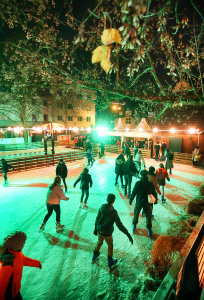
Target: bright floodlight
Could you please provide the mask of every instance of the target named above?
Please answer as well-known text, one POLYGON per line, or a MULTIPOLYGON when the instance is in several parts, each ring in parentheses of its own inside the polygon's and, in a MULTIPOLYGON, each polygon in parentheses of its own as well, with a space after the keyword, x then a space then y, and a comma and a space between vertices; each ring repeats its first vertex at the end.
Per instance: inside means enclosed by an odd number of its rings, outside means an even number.
POLYGON ((170 131, 171 133, 175 133, 176 132, 175 128, 171 128, 170 131))
POLYGON ((114 109, 118 108, 114 105, 113 108, 114 109))
POLYGON ((76 128, 75 126, 73 129, 74 132, 77 132, 78 130, 77 126, 76 128))
POLYGON ((191 134, 193 134, 197 131, 193 128, 190 128, 189 133, 191 134))
POLYGON ((157 133, 155 132, 158 132, 158 128, 154 128, 153 131, 153 132, 157 133))
POLYGON ((91 132, 91 128, 89 126, 86 130, 90 133, 91 132))
POLYGON ((107 132, 107 128, 105 127, 98 127, 97 130, 99 136, 105 136, 107 132))
POLYGON ((126 132, 128 132, 130 130, 127 126, 126 128, 126 132))
POLYGON ((10 131, 13 129, 10 127, 8 127, 7 130, 10 131))

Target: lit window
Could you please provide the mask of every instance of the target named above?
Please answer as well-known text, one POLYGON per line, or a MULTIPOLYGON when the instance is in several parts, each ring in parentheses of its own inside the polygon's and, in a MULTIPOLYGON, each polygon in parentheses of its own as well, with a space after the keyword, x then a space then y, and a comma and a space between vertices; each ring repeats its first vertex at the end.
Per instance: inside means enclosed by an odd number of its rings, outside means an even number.
POLYGON ((58 121, 62 121, 62 116, 58 116, 58 121))
POLYGON ((82 121, 82 116, 79 116, 78 119, 78 121, 82 121))
POLYGON ((87 122, 91 122, 91 117, 87 117, 87 122))
POLYGON ((68 121, 73 121, 73 117, 72 116, 68 116, 68 121))

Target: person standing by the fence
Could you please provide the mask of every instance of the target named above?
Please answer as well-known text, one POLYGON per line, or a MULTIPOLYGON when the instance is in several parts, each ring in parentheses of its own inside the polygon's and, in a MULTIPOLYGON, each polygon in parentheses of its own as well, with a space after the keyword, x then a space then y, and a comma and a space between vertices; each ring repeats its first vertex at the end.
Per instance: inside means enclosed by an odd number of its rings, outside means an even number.
POLYGON ((80 181, 81 181, 80 185, 81 193, 80 206, 79 206, 80 208, 83 202, 84 195, 86 194, 86 196, 84 202, 83 208, 86 209, 88 208, 87 203, 87 202, 89 195, 89 186, 92 187, 93 183, 91 176, 89 173, 89 169, 88 168, 84 168, 84 169, 81 173, 79 177, 74 183, 73 187, 75 188, 77 183, 80 181))
POLYGON ((12 168, 14 171, 14 167, 9 164, 8 164, 6 160, 2 158, 1 161, 1 165, 3 173, 4 183, 4 185, 8 184, 7 175, 9 168, 12 168))
POLYGON ((157 182, 159 186, 160 188, 161 186, 161 192, 162 194, 161 199, 162 203, 165 203, 166 199, 164 197, 164 187, 166 183, 166 178, 169 182, 170 180, 168 174, 164 167, 163 163, 161 163, 160 162, 159 167, 156 171, 157 178, 157 182))
POLYGON ((67 167, 63 159, 60 159, 58 164, 56 168, 56 176, 60 176, 62 179, 64 184, 65 190, 65 194, 67 191, 67 187, 65 179, 66 179, 68 172, 67 167))
POLYGON ((172 150, 166 149, 165 152, 166 163, 165 164, 165 168, 168 172, 168 169, 170 169, 169 173, 172 174, 172 168, 174 167, 173 164, 173 153, 170 151, 172 150))
POLYGON ((199 153, 200 155, 199 146, 196 146, 193 152, 192 161, 193 162, 193 166, 197 166, 197 164, 200 159, 200 157, 199 153))
POLYGON ((55 176, 54 182, 50 185, 48 187, 46 203, 47 207, 47 211, 48 211, 45 217, 44 218, 42 225, 40 227, 40 231, 45 229, 45 227, 46 223, 52 214, 54 209, 56 215, 56 231, 60 230, 65 228, 65 225, 62 225, 60 222, 60 217, 61 213, 60 206, 60 200, 68 200, 69 198, 64 195, 63 190, 60 184, 61 183, 61 179, 58 175, 56 178, 55 176))

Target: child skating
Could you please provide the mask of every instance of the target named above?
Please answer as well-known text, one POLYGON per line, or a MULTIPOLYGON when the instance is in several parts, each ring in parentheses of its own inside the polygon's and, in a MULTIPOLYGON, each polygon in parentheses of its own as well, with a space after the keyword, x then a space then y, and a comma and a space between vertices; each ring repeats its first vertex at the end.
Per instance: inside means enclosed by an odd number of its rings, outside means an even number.
POLYGON ((83 208, 88 209, 87 202, 89 195, 89 186, 92 187, 93 183, 92 179, 90 174, 87 173, 89 173, 89 169, 88 168, 84 168, 84 169, 81 173, 79 177, 74 183, 73 187, 75 188, 77 183, 80 181, 81 181, 80 186, 81 192, 81 196, 79 208, 80 206, 81 208, 82 204, 83 204, 83 206, 83 208), (84 205, 83 202, 83 199, 85 194, 86 194, 84 202, 84 205))
POLYGON ((4 244, 1 248, 0 259, 0 299, 3 300, 12 299, 21 300, 22 298, 20 291, 21 287, 21 281, 23 269, 24 265, 25 266, 35 267, 41 269, 42 267, 40 261, 25 256, 22 252, 25 243, 27 238, 25 233, 20 231, 16 231, 15 233, 7 236, 4 240, 4 244))
POLYGON ((7 163, 8 162, 4 159, 1 159, 1 165, 3 173, 4 183, 3 185, 7 185, 8 184, 7 175, 9 168, 12 168, 14 171, 14 167, 7 163))

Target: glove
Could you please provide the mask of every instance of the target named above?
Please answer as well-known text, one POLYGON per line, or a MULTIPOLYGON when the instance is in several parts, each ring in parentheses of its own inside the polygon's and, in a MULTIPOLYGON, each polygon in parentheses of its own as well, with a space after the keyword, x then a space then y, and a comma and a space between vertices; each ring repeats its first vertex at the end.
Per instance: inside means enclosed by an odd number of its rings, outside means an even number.
POLYGON ((132 236, 128 233, 128 235, 127 235, 130 242, 133 244, 133 240, 132 236))
POLYGON ((158 204, 157 198, 156 201, 155 200, 154 205, 158 204))
POLYGON ((97 235, 97 231, 95 227, 93 234, 94 232, 94 235, 98 236, 97 235))

